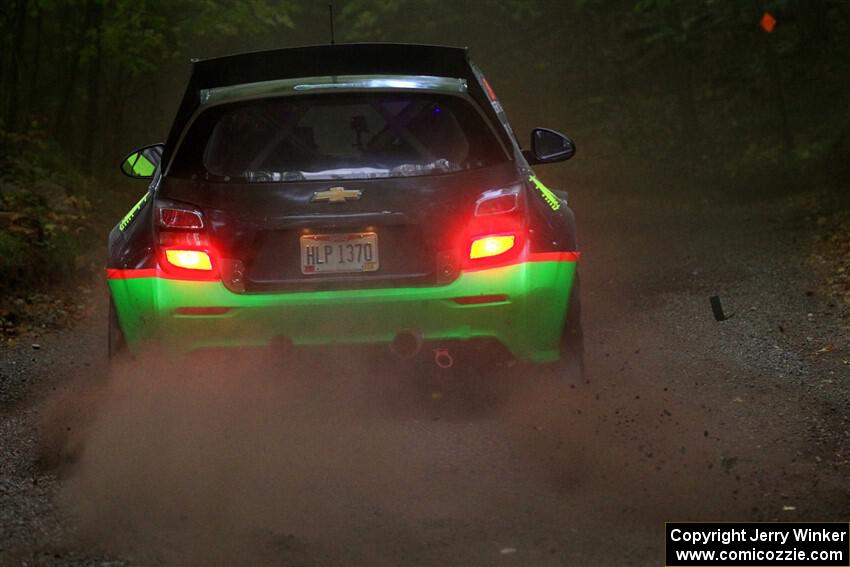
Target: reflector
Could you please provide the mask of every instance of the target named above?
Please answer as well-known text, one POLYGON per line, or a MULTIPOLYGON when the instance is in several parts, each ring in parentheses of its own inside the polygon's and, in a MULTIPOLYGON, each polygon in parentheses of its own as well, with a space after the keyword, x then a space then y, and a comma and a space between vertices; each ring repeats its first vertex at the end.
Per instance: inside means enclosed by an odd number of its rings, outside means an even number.
POLYGON ((160 220, 160 225, 167 228, 196 229, 201 229, 204 225, 200 212, 173 208, 159 208, 160 220))
POLYGON ((198 316, 206 316, 223 315, 229 312, 232 309, 225 307, 178 307, 174 312, 179 315, 198 316))
POLYGON ((460 297, 452 299, 454 302, 463 305, 473 305, 504 302, 508 300, 508 295, 479 295, 477 296, 460 297))
POLYGON ((476 238, 472 243, 469 255, 470 259, 475 259, 491 257, 500 255, 512 249, 515 243, 515 235, 493 235, 476 238))
POLYGON ((504 213, 514 211, 517 207, 517 195, 503 195, 479 202, 476 207, 475 216, 484 216, 504 213))
POLYGON ((210 257, 206 252, 195 250, 186 250, 166 249, 165 254, 166 260, 173 266, 186 269, 212 271, 212 263, 210 257))
POLYGON ((474 216, 479 217, 506 213, 516 211, 519 206, 519 198, 520 186, 513 186, 505 188, 486 191, 480 195, 475 204, 474 216))

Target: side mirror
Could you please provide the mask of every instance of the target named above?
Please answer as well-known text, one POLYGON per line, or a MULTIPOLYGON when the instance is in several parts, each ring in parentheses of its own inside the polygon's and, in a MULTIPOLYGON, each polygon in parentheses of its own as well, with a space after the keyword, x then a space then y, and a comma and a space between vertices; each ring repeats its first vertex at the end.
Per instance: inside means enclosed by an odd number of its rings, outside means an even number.
POLYGON ((565 161, 573 157, 576 151, 575 143, 568 137, 556 131, 545 128, 535 128, 531 134, 531 150, 523 150, 523 154, 527 161, 532 165, 565 161))
POLYGON ((121 164, 121 170, 123 174, 129 177, 137 179, 148 179, 152 178, 155 170, 161 160, 164 144, 153 144, 133 151, 124 158, 121 164))

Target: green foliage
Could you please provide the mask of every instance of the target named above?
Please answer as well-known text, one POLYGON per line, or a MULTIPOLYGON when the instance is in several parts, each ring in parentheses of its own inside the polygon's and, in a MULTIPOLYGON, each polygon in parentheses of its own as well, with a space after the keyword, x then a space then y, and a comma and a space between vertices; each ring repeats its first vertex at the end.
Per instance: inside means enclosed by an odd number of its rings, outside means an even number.
POLYGON ((33 275, 29 273, 32 266, 32 260, 30 256, 30 248, 23 239, 17 237, 5 231, 0 230, 0 289, 7 291, 16 287, 22 282, 31 280, 33 275))
MULTIPOLYGON (((755 0, 737 3, 719 0, 566 0, 559 2, 529 2, 525 0, 479 0, 462 4, 448 0, 348 0, 336 3, 337 38, 341 41, 398 41, 470 45, 512 113, 523 126, 545 119, 568 130, 602 156, 643 150, 632 140, 650 137, 658 155, 697 160, 708 158, 738 168, 743 157, 765 154, 748 148, 807 143, 821 124, 847 112, 840 106, 850 89, 844 79, 850 72, 850 5, 826 0, 755 0), (765 9, 777 17, 777 29, 768 36, 757 23, 765 9), (534 101, 529 87, 546 97, 534 101)), ((93 140, 97 164, 114 164, 116 147, 162 139, 184 79, 188 57, 326 40, 327 3, 309 0, 14 0, 0 18, 5 53, 21 35, 21 65, 14 78, 4 74, 0 102, 7 105, 17 91, 17 128, 26 131, 34 118, 54 137, 79 152, 80 138, 93 140), (102 124, 92 125, 80 109, 94 98, 102 124), (15 6, 27 1, 28 17, 16 23, 15 6), (92 8, 102 5, 102 17, 93 28, 92 8), (82 131, 97 127, 97 135, 81 136, 82 131)), ((842 129, 821 133, 838 137, 842 129)))
MULTIPOLYGON (((126 131, 152 129, 152 115, 163 122, 167 113, 151 104, 155 91, 174 84, 181 88, 186 76, 163 76, 163 69, 180 68, 174 63, 189 60, 189 53, 202 45, 224 45, 227 41, 279 35, 295 28, 294 16, 300 9, 292 3, 270 0, 177 0, 166 2, 151 0, 14 0, 0 12, 0 117, 11 117, 4 129, 0 121, 0 290, 14 290, 60 281, 75 274, 84 252, 100 246, 107 228, 93 222, 90 201, 99 202, 99 209, 110 213, 124 206, 119 195, 117 203, 105 202, 104 184, 79 172, 89 170, 91 155, 109 154, 97 162, 104 166, 116 163, 126 131)), ((94 170, 103 175, 103 166, 94 170)))
POLYGON ((63 281, 75 274, 84 251, 91 248, 93 236, 89 225, 90 203, 85 194, 85 181, 75 169, 73 163, 69 164, 55 144, 51 143, 44 130, 35 129, 21 133, 10 133, 0 130, 0 144, 9 149, 0 160, 0 290, 7 291, 37 288, 44 285, 63 281))
POLYGON ((112 16, 105 21, 103 32, 104 55, 118 68, 126 72, 127 76, 132 77, 154 72, 162 63, 176 56, 175 41, 179 29, 170 24, 167 18, 153 6, 143 0, 137 0, 132 2, 122 1, 116 2, 112 16))
MULTIPOLYGON (((850 113, 845 106, 850 89, 850 3, 825 0, 564 0, 560 1, 486 0, 462 3, 452 0, 336 0, 336 28, 339 41, 390 41, 469 45, 508 110, 519 133, 542 122, 573 134, 587 159, 576 160, 573 171, 595 167, 612 158, 690 167, 707 164, 746 185, 793 185, 816 176, 838 186, 850 180, 850 113), (776 30, 768 35, 758 25, 765 9, 777 18, 776 30)), ((0 11, 0 221, 0 269, 3 282, 40 280, 27 258, 39 258, 44 273, 63 274, 86 239, 87 201, 102 197, 105 185, 79 173, 91 169, 101 179, 130 148, 163 139, 185 80, 189 57, 326 41, 328 3, 306 0, 9 0, 0 11), (44 189, 62 187, 60 197, 44 189)), ((137 185, 126 198, 102 199, 97 210, 124 210, 136 196, 137 185)))
POLYGON ((463 5, 437 0, 350 0, 342 13, 348 39, 469 44, 512 114, 527 128, 544 119, 573 133, 596 157, 620 155, 679 163, 711 163, 743 179, 747 174, 772 176, 776 183, 786 183, 788 170, 813 172, 847 146, 850 129, 841 127, 847 114, 844 102, 850 93, 850 4, 820 0, 756 0, 741 2, 718 0, 568 0, 561 2, 526 2, 518 0, 481 0, 463 5), (758 22, 767 9, 778 19, 775 31, 767 35, 758 22), (534 116, 525 108, 534 104, 534 116))
POLYGON ((218 38, 239 36, 249 29, 253 34, 294 28, 291 6, 266 0, 177 0, 168 3, 146 0, 115 0, 103 24, 104 50, 108 60, 118 68, 126 71, 129 77, 134 78, 161 69, 163 65, 184 55, 187 47, 196 43, 203 38, 218 38))

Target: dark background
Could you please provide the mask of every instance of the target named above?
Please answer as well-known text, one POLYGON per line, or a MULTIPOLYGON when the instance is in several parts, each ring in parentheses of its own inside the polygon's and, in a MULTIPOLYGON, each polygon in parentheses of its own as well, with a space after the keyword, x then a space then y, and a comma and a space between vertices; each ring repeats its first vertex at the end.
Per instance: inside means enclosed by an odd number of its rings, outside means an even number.
MULTIPOLYGON (((519 0, 480 0, 462 4, 437 0, 352 0, 335 5, 337 41, 394 41, 467 45, 490 77, 519 129, 543 119, 571 132, 597 160, 628 156, 648 160, 711 162, 714 167, 734 174, 753 167, 817 170, 847 146, 850 129, 847 107, 850 70, 850 3, 837 0, 740 1, 736 2, 649 0, 527 2, 519 0), (777 20, 772 34, 759 26, 766 10, 777 20)), ((327 3, 319 1, 73 1, 19 0, 6 3, 0 17, 3 40, 2 83, 3 127, 6 133, 26 134, 53 145, 67 163, 97 174, 113 165, 124 146, 163 138, 188 72, 188 58, 323 42, 329 39, 327 3)), ((19 148, 5 141, 7 160, 19 148)))
POLYGON ((250 358, 175 367, 155 353, 146 364, 115 369, 106 365, 107 294, 103 280, 106 234, 140 197, 147 184, 121 177, 117 162, 134 147, 163 140, 188 78, 189 58, 328 41, 327 2, 247 0, 97 1, 6 0, 0 4, 0 537, 0 564, 95 565, 126 556, 141 564, 432 565, 662 565, 665 521, 846 521, 850 503, 850 280, 850 2, 843 0, 604 0, 520 1, 353 0, 335 2, 337 41, 402 41, 467 45, 496 90, 521 140, 534 125, 553 127, 576 138, 579 154, 567 163, 534 168, 544 184, 568 192, 578 221, 587 373, 582 384, 551 384, 536 372, 444 374, 434 367, 420 380, 406 367, 388 368, 354 352, 293 365, 250 358), (717 295, 730 319, 716 321, 708 304, 717 295), (767 11, 777 22, 769 34, 759 24, 767 11))
MULTIPOLYGON (((564 1, 478 0, 461 4, 440 0, 354 0, 335 2, 337 41, 395 41, 467 45, 490 79, 521 136, 536 124, 557 128, 576 138, 581 156, 569 169, 570 182, 593 191, 605 186, 622 186, 646 170, 676 172, 687 182, 730 182, 747 192, 789 190, 801 185, 841 188, 850 173, 850 110, 850 2, 838 0, 717 1, 713 0, 578 0, 564 1), (765 11, 777 20, 772 34, 759 26, 765 11)), ((129 206, 140 189, 115 178, 116 162, 133 147, 163 140, 187 78, 189 58, 329 41, 327 2, 255 0, 243 2, 212 0, 159 2, 140 0, 11 0, 0 10, 0 181, 0 273, 6 289, 69 276, 87 262, 70 261, 92 246, 87 239, 100 210, 111 220, 129 206)))

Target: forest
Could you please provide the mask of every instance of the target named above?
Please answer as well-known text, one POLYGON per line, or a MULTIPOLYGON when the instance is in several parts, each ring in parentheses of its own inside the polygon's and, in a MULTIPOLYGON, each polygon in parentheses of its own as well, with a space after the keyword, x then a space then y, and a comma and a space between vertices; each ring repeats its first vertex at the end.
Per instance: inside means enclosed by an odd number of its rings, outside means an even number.
MULTIPOLYGON (((581 156, 570 169, 573 182, 590 186, 623 184, 623 178, 646 169, 670 171, 670 182, 726 183, 754 193, 816 185, 844 192, 850 171, 850 2, 835 0, 566 0, 562 1, 478 0, 463 5, 443 0, 349 0, 334 3, 335 41, 385 41, 466 45, 487 73, 518 131, 523 132, 542 121, 575 137, 581 156)), ((132 147, 163 140, 185 83, 190 59, 243 51, 329 42, 328 2, 299 0, 8 0, 0 10, 0 285, 4 290, 35 289, 88 272, 102 264, 102 247, 108 227, 130 206, 142 187, 119 178, 116 164, 132 147)))
MULTIPOLYGON (((0 0, 0 565, 590 565, 667 565, 671 522, 833 523, 847 529, 850 492, 850 0, 0 0), (560 131, 551 160, 471 160, 487 137, 463 137, 463 172, 419 142, 411 127, 448 148, 451 92, 433 88, 447 102, 397 106, 385 92, 362 94, 371 107, 399 107, 374 127, 360 113, 338 113, 326 91, 262 103, 257 120, 213 115, 197 139, 212 140, 213 121, 224 124, 223 144, 188 143, 186 175, 169 173, 152 199, 149 180, 123 176, 119 166, 133 150, 165 141, 196 58, 335 42, 463 45, 487 78, 526 156, 533 157, 532 128, 560 131), (374 246, 375 262, 357 259, 360 269, 318 270, 317 241, 374 246), (407 137, 434 155, 424 163, 391 162, 407 137), (298 167, 256 168, 271 152, 298 167), (361 152, 367 130, 382 152, 361 152), (238 165, 216 170, 211 154, 238 165), (316 122, 301 127, 301 117, 315 108, 316 122)), ((367 88, 410 87, 418 82, 375 82, 367 88)))

